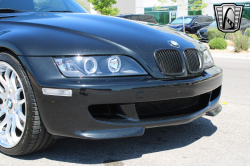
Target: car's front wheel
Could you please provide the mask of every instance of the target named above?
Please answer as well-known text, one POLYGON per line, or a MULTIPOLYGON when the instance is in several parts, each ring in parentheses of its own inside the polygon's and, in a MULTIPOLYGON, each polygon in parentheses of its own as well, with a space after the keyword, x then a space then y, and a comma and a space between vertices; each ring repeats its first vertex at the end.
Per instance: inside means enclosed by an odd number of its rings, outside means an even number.
POLYGON ((16 57, 11 52, 0 53, 0 149, 3 153, 16 156, 19 155, 23 155, 45 149, 46 148, 52 145, 55 141, 45 128, 41 120, 36 102, 32 88, 28 77, 22 66, 16 57))

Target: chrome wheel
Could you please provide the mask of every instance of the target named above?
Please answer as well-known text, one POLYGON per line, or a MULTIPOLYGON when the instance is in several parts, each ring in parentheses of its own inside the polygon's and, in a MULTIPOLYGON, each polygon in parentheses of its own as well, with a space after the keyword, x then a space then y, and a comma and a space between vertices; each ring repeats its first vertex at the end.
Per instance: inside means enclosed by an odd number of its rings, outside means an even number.
POLYGON ((17 145, 20 141, 24 132, 26 121, 26 100, 24 91, 23 86, 17 73, 8 63, 0 61, 0 145, 3 147, 7 148, 11 148, 17 145))

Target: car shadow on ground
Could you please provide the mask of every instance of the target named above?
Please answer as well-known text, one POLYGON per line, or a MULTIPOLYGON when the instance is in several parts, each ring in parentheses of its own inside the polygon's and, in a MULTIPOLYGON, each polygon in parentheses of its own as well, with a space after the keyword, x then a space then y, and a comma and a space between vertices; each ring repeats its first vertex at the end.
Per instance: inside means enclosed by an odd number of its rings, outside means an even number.
POLYGON ((86 164, 92 164, 111 163, 115 161, 120 162, 118 161, 140 158, 142 155, 147 154, 181 148, 191 144, 197 141, 203 137, 208 137, 212 135, 217 131, 217 127, 213 125, 211 121, 207 119, 202 117, 191 123, 184 125, 168 127, 157 128, 151 129, 147 129, 144 136, 139 137, 119 139, 109 140, 101 140, 97 141, 76 139, 68 138, 58 140, 56 144, 51 148, 47 150, 37 153, 21 157, 18 157, 18 159, 27 160, 35 160, 39 159, 44 158, 51 160, 69 163, 86 164))

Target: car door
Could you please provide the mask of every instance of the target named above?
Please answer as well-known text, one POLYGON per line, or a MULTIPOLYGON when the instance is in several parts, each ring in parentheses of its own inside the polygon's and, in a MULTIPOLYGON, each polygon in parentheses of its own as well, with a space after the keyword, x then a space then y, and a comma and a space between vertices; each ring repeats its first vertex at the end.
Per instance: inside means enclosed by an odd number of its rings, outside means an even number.
POLYGON ((191 33, 197 33, 198 30, 202 28, 202 24, 201 26, 202 22, 202 17, 198 17, 195 19, 194 20, 192 23, 191 29, 191 33))
POLYGON ((202 27, 201 28, 205 27, 210 25, 213 21, 211 18, 207 17, 203 17, 202 20, 202 27))

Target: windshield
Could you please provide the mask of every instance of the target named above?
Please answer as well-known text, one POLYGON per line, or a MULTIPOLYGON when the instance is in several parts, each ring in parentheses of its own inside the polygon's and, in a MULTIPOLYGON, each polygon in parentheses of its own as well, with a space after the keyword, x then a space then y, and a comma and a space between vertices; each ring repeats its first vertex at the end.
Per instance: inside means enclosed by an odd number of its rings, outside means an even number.
POLYGON ((211 26, 217 26, 217 22, 215 21, 211 24, 209 25, 211 26))
MULTIPOLYGON (((183 24, 183 18, 178 18, 174 20, 171 24, 183 24)), ((190 22, 194 19, 190 17, 185 17, 184 20, 185 24, 187 24, 192 23, 190 22)))
POLYGON ((24 12, 64 12, 83 13, 88 13, 85 9, 78 4, 75 0, 0 0, 0 9, 12 9, 24 12))

